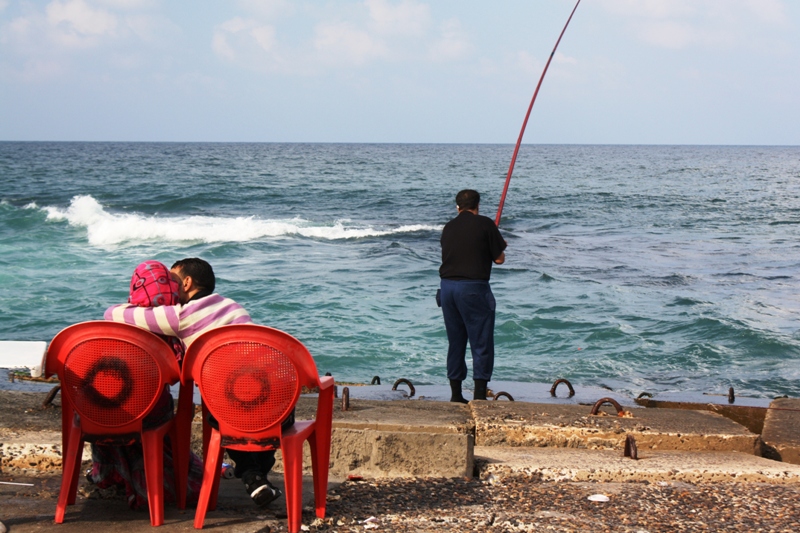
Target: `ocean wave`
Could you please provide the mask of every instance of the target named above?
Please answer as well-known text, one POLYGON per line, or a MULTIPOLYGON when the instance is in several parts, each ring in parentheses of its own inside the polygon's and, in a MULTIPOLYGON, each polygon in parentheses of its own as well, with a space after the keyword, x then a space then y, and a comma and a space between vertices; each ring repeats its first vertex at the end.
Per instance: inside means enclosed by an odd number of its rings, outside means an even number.
POLYGON ((162 242, 245 242, 268 238, 290 237, 295 236, 327 240, 338 240, 355 239, 424 231, 441 231, 441 226, 418 224, 381 229, 366 225, 360 226, 348 220, 338 220, 326 225, 297 218, 284 220, 262 219, 254 216, 240 217, 208 216, 177 216, 173 217, 110 213, 92 196, 80 195, 72 198, 69 206, 65 209, 57 207, 43 207, 49 221, 67 221, 71 226, 87 228, 89 243, 95 246, 108 246, 155 241, 162 242))

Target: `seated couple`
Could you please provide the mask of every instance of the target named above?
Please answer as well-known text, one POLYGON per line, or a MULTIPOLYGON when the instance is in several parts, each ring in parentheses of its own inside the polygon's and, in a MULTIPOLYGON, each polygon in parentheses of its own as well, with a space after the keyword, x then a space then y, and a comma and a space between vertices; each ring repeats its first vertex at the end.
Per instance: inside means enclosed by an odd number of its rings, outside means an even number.
MULTIPOLYGON (((179 363, 189 345, 204 332, 222 325, 252 323, 246 310, 234 301, 214 293, 215 277, 211 264, 199 258, 188 258, 176 262, 169 270, 159 261, 146 261, 137 267, 132 277, 129 303, 110 307, 104 314, 104 319, 135 325, 164 337, 172 345, 179 363)), ((93 451, 93 466, 89 479, 102 487, 120 483, 125 484, 131 508, 141 506, 147 493, 140 472, 131 461, 130 450, 118 450, 131 447, 94 446, 93 451)), ((235 464, 234 475, 242 480, 250 496, 257 505, 265 506, 280 496, 281 492, 268 481, 267 475, 275 463, 275 451, 247 452, 228 450, 228 455, 235 464)), ((189 478, 189 498, 196 501, 202 481, 202 468, 200 460, 192 456, 189 478)), ((174 498, 173 487, 167 485, 166 480, 172 477, 171 469, 172 461, 165 450, 165 495, 174 498)), ((156 409, 150 416, 172 416, 173 403, 167 390, 163 410, 156 409)), ((294 423, 293 413, 283 424, 284 429, 294 423)), ((141 456, 141 444, 137 450, 141 456)), ((210 419, 213 426, 217 421, 210 419)))

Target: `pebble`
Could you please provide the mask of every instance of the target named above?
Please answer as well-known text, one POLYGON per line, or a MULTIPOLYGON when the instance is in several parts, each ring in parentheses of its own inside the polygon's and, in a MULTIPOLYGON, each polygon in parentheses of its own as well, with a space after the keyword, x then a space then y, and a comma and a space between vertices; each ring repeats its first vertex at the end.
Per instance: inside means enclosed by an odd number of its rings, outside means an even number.
POLYGON ((0 520, 0 533, 7 533, 7 529, 5 525, 0 520))

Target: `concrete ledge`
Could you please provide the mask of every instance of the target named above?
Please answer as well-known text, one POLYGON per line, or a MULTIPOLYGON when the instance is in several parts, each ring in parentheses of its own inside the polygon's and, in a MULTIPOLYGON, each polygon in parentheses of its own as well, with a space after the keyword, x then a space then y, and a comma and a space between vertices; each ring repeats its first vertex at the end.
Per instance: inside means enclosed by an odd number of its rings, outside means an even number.
POLYGON ((342 428, 336 428, 333 432, 331 462, 331 475, 342 477, 352 474, 367 477, 472 477, 474 465, 473 455, 474 437, 466 434, 417 432, 409 433, 394 431, 361 430, 342 428))
MULTIPOLYGON (((352 402, 348 411, 342 411, 340 400, 336 404, 333 424, 330 475, 343 478, 352 475, 368 478, 391 477, 472 477, 474 468, 473 452, 474 444, 474 425, 470 411, 466 406, 447 402, 358 400, 352 402)), ((304 397, 297 403, 296 416, 298 420, 313 418, 316 407, 316 397, 304 397)), ((304 472, 311 473, 310 450, 305 445, 304 472)), ((283 471, 280 451, 277 455, 276 471, 283 471)))
MULTIPOLYGON (((352 402, 349 410, 343 412, 339 401, 334 412, 330 474, 335 477, 354 475, 370 478, 385 477, 472 477, 473 471, 474 426, 469 409, 465 405, 427 401, 391 401, 359 400, 352 402)), ((316 408, 316 397, 300 398, 296 411, 297 419, 312 418, 316 408)), ((303 469, 311 473, 310 453, 306 445, 303 469)), ((282 471, 282 462, 278 452, 276 471, 282 471)))
POLYGON ((708 452, 650 451, 639 454, 639 461, 623 457, 622 451, 561 449, 552 448, 475 447, 475 454, 480 479, 502 482, 507 479, 523 477, 538 481, 558 481, 639 482, 677 481, 691 483, 744 482, 777 483, 800 483, 800 466, 781 463, 739 452, 708 452))
POLYGON ((742 426, 716 413, 682 410, 633 408, 626 412, 626 417, 618 417, 614 408, 605 408, 596 416, 590 415, 591 406, 539 404, 516 402, 471 402, 471 406, 476 428, 476 446, 507 446, 606 449, 622 449, 627 435, 634 435, 638 450, 735 451, 756 455, 761 454, 760 436, 752 433, 742 426))
POLYGON ((770 405, 765 417, 762 438, 764 445, 763 456, 786 463, 800 464, 800 399, 775 399, 770 405))

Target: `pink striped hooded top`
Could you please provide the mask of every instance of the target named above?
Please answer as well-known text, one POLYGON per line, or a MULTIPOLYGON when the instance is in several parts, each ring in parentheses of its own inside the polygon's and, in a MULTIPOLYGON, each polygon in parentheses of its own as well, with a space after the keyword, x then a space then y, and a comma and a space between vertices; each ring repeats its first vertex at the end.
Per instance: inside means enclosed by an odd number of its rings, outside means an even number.
POLYGON ((216 294, 211 295, 191 301, 183 305, 164 305, 156 307, 139 307, 135 305, 123 304, 112 306, 105 311, 104 319, 131 324, 161 335, 178 337, 186 348, 201 334, 210 329, 229 324, 253 323, 250 317, 244 308, 234 301, 216 294))

